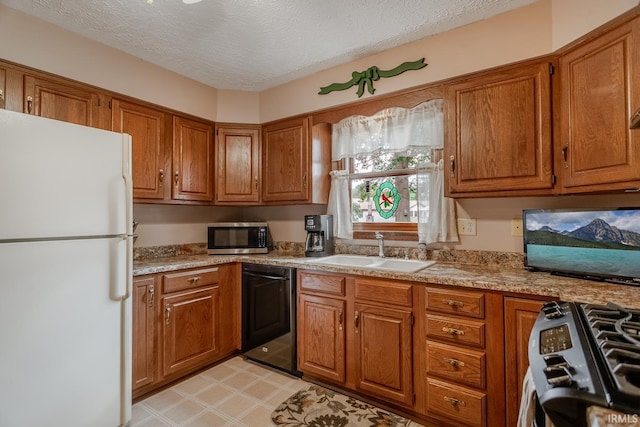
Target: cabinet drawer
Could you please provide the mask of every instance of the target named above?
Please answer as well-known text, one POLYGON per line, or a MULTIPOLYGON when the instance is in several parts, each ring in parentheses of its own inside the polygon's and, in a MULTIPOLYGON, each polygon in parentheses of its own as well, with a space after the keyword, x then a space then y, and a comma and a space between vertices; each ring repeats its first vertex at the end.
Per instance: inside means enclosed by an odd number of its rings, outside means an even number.
POLYGON ((299 279, 300 289, 303 291, 315 293, 322 293, 343 296, 345 295, 345 277, 335 275, 317 274, 305 272, 300 273, 300 281, 299 279))
POLYGON ((357 279, 355 285, 355 293, 356 299, 379 302, 386 304, 394 304, 408 307, 412 307, 412 286, 409 284, 357 279))
POLYGON ((426 288, 426 309, 430 310, 467 316, 480 318, 484 318, 484 295, 480 293, 462 291, 439 289, 434 289, 426 288))
POLYGON ((443 344, 427 341, 427 358, 426 363, 428 375, 434 375, 444 377, 465 384, 479 388, 485 388, 486 369, 484 352, 459 348, 443 344))
POLYGON ((448 421, 454 420, 468 426, 477 427, 484 427, 486 424, 486 394, 430 378, 427 378, 427 413, 443 417, 448 421))
POLYGON ((167 293, 210 285, 218 283, 218 267, 206 269, 197 270, 168 274, 163 275, 163 292, 167 293))
POLYGON ((455 319, 427 314, 426 317, 426 333, 428 337, 436 338, 452 342, 480 347, 484 349, 485 343, 485 326, 483 322, 469 320, 455 319))

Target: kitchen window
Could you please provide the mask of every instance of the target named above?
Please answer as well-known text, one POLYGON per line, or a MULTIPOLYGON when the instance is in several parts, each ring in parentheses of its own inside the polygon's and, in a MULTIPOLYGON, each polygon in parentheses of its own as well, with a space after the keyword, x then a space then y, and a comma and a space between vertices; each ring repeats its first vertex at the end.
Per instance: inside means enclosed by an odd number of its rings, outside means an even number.
MULTIPOLYGON (((332 171, 332 184, 328 212, 334 215, 336 237, 370 239, 372 232, 379 231, 391 232, 393 240, 419 240, 428 243, 435 240, 426 237, 427 227, 440 222, 431 208, 443 198, 443 190, 435 188, 435 184, 442 185, 442 179, 434 179, 440 171, 443 140, 443 124, 442 101, 438 99, 423 103, 412 109, 390 108, 368 117, 362 116, 349 117, 334 125, 332 131, 332 157, 340 166, 341 170, 332 171)), ((455 214, 452 209, 451 216, 455 219, 455 214)))

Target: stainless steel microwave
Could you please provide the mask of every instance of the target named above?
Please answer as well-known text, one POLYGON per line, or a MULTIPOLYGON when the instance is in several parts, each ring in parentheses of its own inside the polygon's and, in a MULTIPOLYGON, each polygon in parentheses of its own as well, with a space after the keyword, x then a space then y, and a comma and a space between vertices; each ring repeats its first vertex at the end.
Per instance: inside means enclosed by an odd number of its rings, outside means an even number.
POLYGON ((268 253, 268 226, 266 222, 241 222, 233 223, 229 222, 227 223, 208 223, 207 253, 212 255, 219 254, 245 254, 268 253))

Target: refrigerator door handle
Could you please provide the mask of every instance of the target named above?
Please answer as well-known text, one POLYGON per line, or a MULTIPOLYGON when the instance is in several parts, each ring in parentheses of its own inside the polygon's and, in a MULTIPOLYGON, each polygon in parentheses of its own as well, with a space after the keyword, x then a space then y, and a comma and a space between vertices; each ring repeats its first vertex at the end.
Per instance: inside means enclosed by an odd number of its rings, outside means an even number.
POLYGON ((131 137, 128 135, 123 135, 123 166, 122 175, 125 185, 125 191, 126 203, 125 207, 126 227, 126 235, 122 237, 126 239, 126 286, 125 293, 122 297, 123 301, 127 299, 131 296, 132 291, 133 273, 133 224, 134 220, 133 215, 133 187, 131 169, 131 137))

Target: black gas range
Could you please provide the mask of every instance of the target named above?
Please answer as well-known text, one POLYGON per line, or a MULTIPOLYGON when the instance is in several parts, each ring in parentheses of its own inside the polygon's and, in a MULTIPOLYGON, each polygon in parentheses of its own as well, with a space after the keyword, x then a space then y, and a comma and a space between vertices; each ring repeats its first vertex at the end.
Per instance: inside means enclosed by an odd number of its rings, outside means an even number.
MULTIPOLYGON (((614 410, 629 419, 637 419, 640 412, 640 310, 625 309, 614 304, 602 305, 562 302, 550 302, 545 304, 535 323, 529 342, 529 363, 539 405, 556 427, 572 427, 587 426, 587 408, 593 405, 614 410)), ((538 425, 545 425, 540 412, 536 418, 538 425)))

